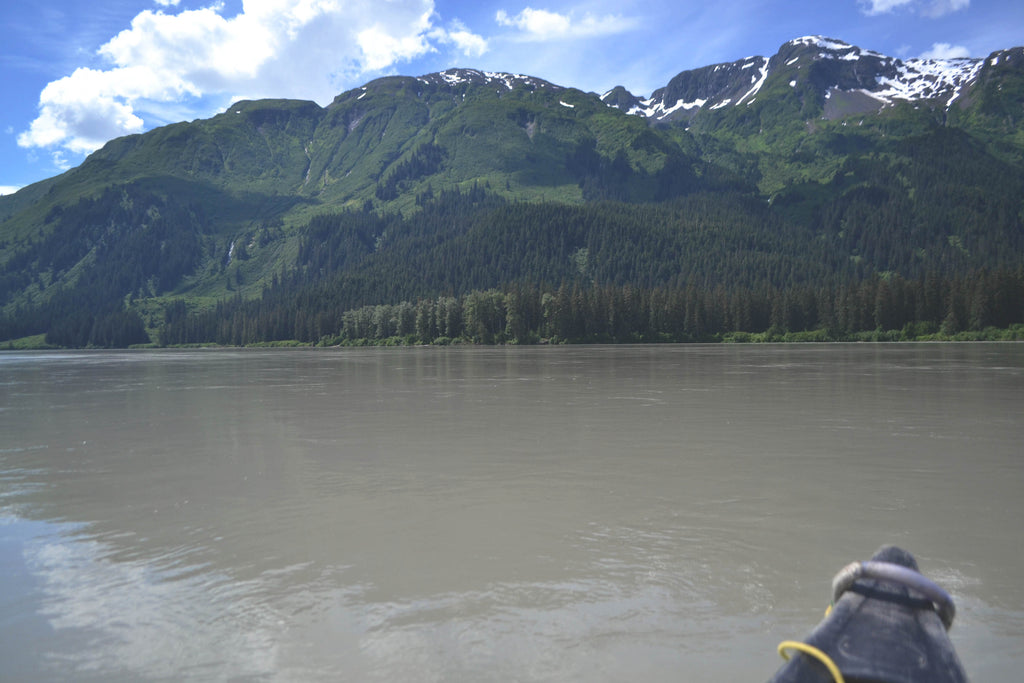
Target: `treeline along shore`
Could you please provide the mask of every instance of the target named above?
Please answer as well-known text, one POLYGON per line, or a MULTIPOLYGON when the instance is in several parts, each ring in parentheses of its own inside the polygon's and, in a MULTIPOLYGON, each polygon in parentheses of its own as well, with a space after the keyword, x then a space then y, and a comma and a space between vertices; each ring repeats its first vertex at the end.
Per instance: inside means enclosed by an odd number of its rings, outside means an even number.
POLYGON ((953 279, 931 275, 918 280, 878 277, 848 285, 758 290, 720 286, 710 290, 693 287, 681 289, 573 284, 552 288, 529 285, 472 292, 463 296, 442 296, 386 305, 368 305, 348 310, 308 309, 268 290, 260 300, 248 301, 239 297, 202 312, 189 312, 182 302, 169 307, 158 335, 161 346, 198 344, 247 345, 289 341, 323 345, 606 343, 796 341, 1024 340, 1024 271, 982 271, 953 279))

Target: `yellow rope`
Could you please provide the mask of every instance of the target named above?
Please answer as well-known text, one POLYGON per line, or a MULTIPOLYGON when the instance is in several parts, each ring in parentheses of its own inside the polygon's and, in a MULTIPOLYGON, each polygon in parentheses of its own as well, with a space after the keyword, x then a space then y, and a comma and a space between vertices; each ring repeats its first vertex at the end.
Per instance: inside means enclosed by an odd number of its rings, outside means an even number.
POLYGON ((790 658, 787 650, 795 650, 816 658, 826 667, 833 677, 836 683, 845 683, 844 679, 841 672, 833 661, 826 653, 815 647, 802 642, 786 640, 780 643, 778 647, 779 654, 786 660, 790 658))

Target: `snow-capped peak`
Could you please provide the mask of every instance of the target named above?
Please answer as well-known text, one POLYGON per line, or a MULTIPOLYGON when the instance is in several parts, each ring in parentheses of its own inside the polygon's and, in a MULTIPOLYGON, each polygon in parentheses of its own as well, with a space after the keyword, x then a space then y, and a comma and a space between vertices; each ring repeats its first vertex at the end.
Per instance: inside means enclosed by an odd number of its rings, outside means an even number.
POLYGON ((821 36, 805 36, 789 41, 786 45, 800 46, 798 45, 813 46, 827 50, 842 51, 855 47, 844 42, 821 36))
POLYGON ((512 90, 518 86, 524 86, 531 89, 545 88, 558 90, 563 89, 542 79, 524 75, 499 72, 484 71, 473 69, 456 68, 422 76, 416 79, 425 84, 445 84, 449 86, 455 86, 465 84, 496 85, 507 90, 512 90))
POLYGON ((807 36, 789 41, 782 49, 789 47, 794 48, 815 48, 819 51, 816 57, 827 59, 837 59, 851 61, 866 57, 873 57, 881 59, 887 59, 884 55, 874 51, 866 50, 839 40, 822 36, 807 36))
POLYGON ((608 104, 638 115, 659 120, 690 118, 700 109, 717 110, 729 106, 750 106, 773 74, 780 73, 792 90, 800 83, 811 82, 823 100, 832 100, 824 115, 831 117, 865 112, 893 104, 898 100, 932 100, 948 108, 977 77, 988 61, 999 63, 994 59, 911 59, 902 61, 831 38, 820 36, 805 36, 786 42, 774 58, 751 57, 728 64, 720 64, 681 73, 647 99, 633 97, 623 92, 608 92, 603 98, 608 104), (813 80, 805 81, 813 73, 813 80))

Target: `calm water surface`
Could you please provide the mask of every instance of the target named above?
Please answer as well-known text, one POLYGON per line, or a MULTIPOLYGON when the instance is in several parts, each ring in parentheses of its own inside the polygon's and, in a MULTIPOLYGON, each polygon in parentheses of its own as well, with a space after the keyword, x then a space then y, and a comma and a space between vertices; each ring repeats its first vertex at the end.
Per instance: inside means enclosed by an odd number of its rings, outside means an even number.
POLYGON ((773 648, 781 639, 803 637, 821 617, 834 571, 892 541, 916 553, 923 570, 954 593, 960 613, 950 635, 974 681, 1019 679, 1024 666, 1024 344, 946 344, 395 349, 391 350, 0 353, 0 680, 535 681, 763 681, 781 664, 773 648))

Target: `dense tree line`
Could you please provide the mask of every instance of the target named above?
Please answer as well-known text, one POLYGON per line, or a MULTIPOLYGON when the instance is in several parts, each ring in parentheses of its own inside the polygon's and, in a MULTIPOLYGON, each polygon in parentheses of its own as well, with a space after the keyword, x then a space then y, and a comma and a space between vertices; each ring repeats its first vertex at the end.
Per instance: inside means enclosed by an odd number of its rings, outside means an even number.
POLYGON ((151 343, 150 338, 138 313, 128 310, 120 310, 98 315, 83 312, 58 319, 45 335, 45 340, 48 345, 67 347, 124 348, 133 345, 151 343))
POLYGON ((214 343, 238 345, 287 340, 333 344, 370 343, 448 343, 455 340, 477 343, 535 343, 542 340, 582 343, 665 342, 716 341, 731 333, 769 333, 774 335, 820 330, 822 339, 839 340, 872 331, 901 331, 904 338, 1024 324, 1024 269, 976 272, 953 278, 930 274, 918 280, 876 277, 851 284, 757 289, 738 287, 641 288, 628 285, 564 284, 554 289, 533 285, 512 285, 505 288, 473 291, 461 296, 438 296, 391 304, 366 305, 346 310, 312 312, 302 307, 276 305, 268 298, 252 302, 236 298, 205 312, 189 313, 181 302, 168 308, 160 337, 163 344, 214 343))

